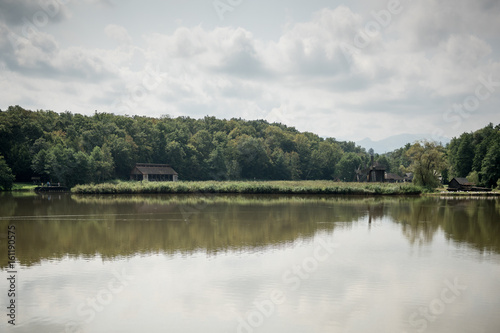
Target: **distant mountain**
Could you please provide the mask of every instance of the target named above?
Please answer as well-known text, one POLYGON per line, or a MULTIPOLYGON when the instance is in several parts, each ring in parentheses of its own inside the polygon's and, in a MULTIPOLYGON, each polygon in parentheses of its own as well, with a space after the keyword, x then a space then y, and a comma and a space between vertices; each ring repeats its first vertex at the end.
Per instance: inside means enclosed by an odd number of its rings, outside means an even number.
MULTIPOLYGON (((355 143, 360 146, 367 150, 371 148, 375 151, 375 153, 381 154, 395 150, 404 146, 408 143, 412 144, 416 141, 425 139, 429 140, 433 135, 419 134, 400 134, 398 135, 391 136, 381 140, 375 141, 371 140, 369 137, 355 143)), ((444 145, 450 141, 448 138, 447 140, 441 143, 444 145)))

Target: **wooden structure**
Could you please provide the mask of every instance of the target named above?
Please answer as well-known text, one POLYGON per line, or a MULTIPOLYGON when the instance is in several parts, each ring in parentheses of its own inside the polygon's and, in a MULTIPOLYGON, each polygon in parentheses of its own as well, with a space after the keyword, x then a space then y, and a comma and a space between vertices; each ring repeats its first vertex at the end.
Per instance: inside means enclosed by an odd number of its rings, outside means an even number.
POLYGON ((403 176, 403 181, 406 182, 412 182, 414 177, 414 175, 411 171, 410 173, 405 173, 404 178, 403 176))
POLYGON ((372 155, 370 166, 362 169, 360 167, 355 171, 356 175, 356 181, 361 182, 385 182, 385 168, 374 161, 372 155))
POLYGON ((385 180, 385 168, 377 165, 376 165, 369 167, 368 178, 368 182, 384 182, 385 180))
POLYGON ((166 164, 155 164, 141 163, 137 163, 131 172, 130 177, 131 180, 144 181, 178 181, 178 174, 170 165, 166 164))
POLYGON ((69 192, 70 190, 68 187, 64 186, 39 186, 35 188, 35 192, 39 193, 58 192, 69 192))
POLYGON ((400 176, 396 174, 392 173, 385 173, 385 182, 394 183, 399 183, 404 181, 403 177, 400 176))
POLYGON ((470 191, 475 184, 469 182, 466 178, 462 178, 458 177, 457 178, 453 178, 449 183, 448 188, 448 190, 453 191, 470 191))
POLYGON ((491 189, 489 188, 479 187, 477 186, 473 183, 469 182, 466 178, 457 177, 452 179, 449 183, 448 187, 448 191, 480 191, 484 192, 491 191, 491 189))

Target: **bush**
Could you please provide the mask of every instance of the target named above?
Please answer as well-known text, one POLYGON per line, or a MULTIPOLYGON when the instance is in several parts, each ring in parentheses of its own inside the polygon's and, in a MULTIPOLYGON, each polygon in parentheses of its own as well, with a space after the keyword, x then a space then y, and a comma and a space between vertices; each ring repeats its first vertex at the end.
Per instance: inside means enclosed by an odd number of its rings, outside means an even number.
POLYGON ((3 156, 1 154, 0 156, 0 187, 4 190, 11 190, 15 179, 15 177, 12 172, 11 168, 9 167, 5 161, 3 156))
POLYGON ((477 171, 473 171, 469 173, 466 178, 468 181, 474 184, 478 185, 480 181, 479 180, 479 173, 477 171))

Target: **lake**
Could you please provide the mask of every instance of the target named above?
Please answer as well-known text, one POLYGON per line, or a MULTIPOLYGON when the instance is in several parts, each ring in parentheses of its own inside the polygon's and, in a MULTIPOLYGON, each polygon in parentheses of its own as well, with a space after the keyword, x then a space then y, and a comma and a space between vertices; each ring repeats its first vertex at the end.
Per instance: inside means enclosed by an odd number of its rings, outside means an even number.
POLYGON ((284 332, 500 332, 500 200, 475 198, 384 197, 189 195, 101 196, 1 194, 0 201, 1 332, 284 332), (9 264, 8 250, 9 240, 15 248, 10 250, 16 261, 9 264))

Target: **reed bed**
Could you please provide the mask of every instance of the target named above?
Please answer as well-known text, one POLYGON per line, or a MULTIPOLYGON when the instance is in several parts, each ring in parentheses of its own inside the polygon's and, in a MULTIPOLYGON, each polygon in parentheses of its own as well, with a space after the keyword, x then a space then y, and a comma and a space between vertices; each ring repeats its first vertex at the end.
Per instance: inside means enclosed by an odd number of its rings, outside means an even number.
POLYGON ((203 181, 159 182, 134 182, 116 181, 106 183, 96 184, 78 185, 72 188, 72 193, 79 194, 188 194, 192 193, 253 194, 325 194, 348 195, 418 195, 425 191, 421 188, 412 184, 356 183, 349 183, 329 181, 203 181))

